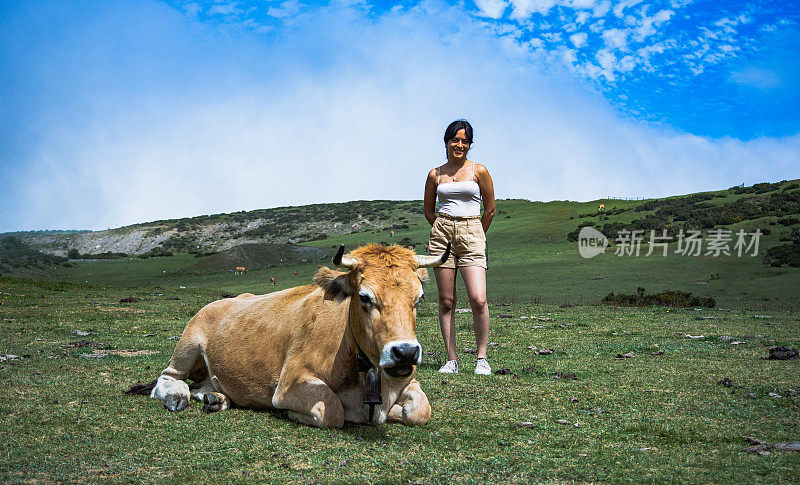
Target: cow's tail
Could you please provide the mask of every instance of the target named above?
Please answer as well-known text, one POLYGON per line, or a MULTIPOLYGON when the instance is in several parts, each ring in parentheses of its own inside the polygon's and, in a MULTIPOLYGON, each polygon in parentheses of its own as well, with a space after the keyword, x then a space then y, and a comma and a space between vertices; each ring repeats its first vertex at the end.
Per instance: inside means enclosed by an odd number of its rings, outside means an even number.
POLYGON ((156 385, 157 379, 149 383, 145 384, 138 382, 132 386, 129 390, 125 391, 124 394, 129 395, 145 395, 149 396, 151 392, 156 385))

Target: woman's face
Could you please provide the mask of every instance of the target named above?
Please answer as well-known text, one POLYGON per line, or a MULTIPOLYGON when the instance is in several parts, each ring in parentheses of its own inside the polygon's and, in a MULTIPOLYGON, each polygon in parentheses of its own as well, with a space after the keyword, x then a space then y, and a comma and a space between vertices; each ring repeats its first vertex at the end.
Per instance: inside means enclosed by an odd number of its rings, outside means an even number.
POLYGON ((470 143, 467 139, 464 128, 457 131, 454 137, 447 141, 447 147, 448 157, 458 160, 462 160, 465 159, 470 147, 470 143))

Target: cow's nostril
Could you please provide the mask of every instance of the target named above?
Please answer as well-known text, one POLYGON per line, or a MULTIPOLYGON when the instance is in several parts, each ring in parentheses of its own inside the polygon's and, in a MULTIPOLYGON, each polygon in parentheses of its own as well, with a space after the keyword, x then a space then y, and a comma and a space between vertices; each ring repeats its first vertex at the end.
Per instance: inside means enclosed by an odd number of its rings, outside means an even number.
POLYGON ((420 348, 418 345, 414 345, 407 343, 405 343, 392 347, 391 354, 396 364, 400 364, 417 363, 420 353, 420 348))
POLYGON ((402 351, 400 347, 396 346, 391 349, 391 354, 395 361, 401 360, 402 358, 402 351))

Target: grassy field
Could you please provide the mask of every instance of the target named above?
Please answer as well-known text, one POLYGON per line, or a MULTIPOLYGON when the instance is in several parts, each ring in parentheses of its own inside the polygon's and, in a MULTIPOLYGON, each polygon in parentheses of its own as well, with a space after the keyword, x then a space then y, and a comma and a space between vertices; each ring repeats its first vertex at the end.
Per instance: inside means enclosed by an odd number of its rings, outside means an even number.
MULTIPOLYGON (((135 381, 152 381, 165 366, 185 323, 204 305, 229 293, 262 293, 310 283, 320 261, 255 270, 238 277, 230 271, 199 273, 186 270, 199 260, 187 254, 145 259, 83 260, 64 266, 18 270, 27 279, 0 277, 0 358, 0 376, 4 398, 0 402, 0 479, 4 482, 207 481, 242 482, 286 481, 297 482, 634 482, 797 483, 800 453, 777 451, 761 455, 744 452, 747 436, 770 442, 800 441, 800 360, 765 361, 770 346, 800 347, 800 269, 762 264, 763 251, 789 232, 771 216, 730 225, 729 229, 773 228, 761 241, 759 256, 679 256, 672 245, 670 256, 616 256, 613 247, 593 259, 583 259, 566 235, 584 221, 603 222, 596 205, 632 209, 641 201, 547 202, 502 200, 488 237, 490 268, 487 274, 491 319, 489 359, 494 369, 508 372, 483 378, 472 375, 474 341, 470 314, 458 314, 458 347, 463 374, 442 377, 437 371, 445 356, 435 312, 436 288, 432 280, 419 314, 417 332, 426 354, 417 375, 434 408, 431 423, 421 428, 348 426, 341 430, 318 430, 292 423, 284 415, 239 409, 206 416, 195 403, 184 413, 168 413, 158 401, 121 394, 135 381), (649 294, 674 289, 717 299, 713 309, 622 308, 599 305, 607 293, 635 293, 642 286, 649 294), (718 384, 727 377, 734 387, 718 384), (543 356, 536 349, 553 349, 543 356), (616 358, 633 351, 633 358, 616 358)), ((412 243, 421 254, 429 230, 420 212, 407 213, 407 229, 362 231, 306 243, 332 253, 341 242, 351 249, 366 242, 412 243)), ((610 219, 624 222, 643 217, 642 213, 625 212, 610 219)), ((729 202, 741 196, 725 190, 712 204, 729 202)), ((467 307, 463 286, 457 287, 461 307, 467 307)))
POLYGON ((238 410, 204 416, 195 402, 185 413, 168 413, 158 401, 121 394, 132 382, 153 380, 164 366, 186 321, 204 304, 220 297, 220 289, 174 286, 122 287, 0 279, 0 309, 4 331, 0 343, 0 355, 13 354, 21 357, 0 363, 4 399, 0 400, 0 479, 4 482, 54 482, 152 481, 175 483, 211 481, 388 482, 636 482, 796 483, 800 453, 773 451, 770 455, 745 454, 746 436, 774 442, 800 440, 800 361, 763 361, 770 346, 800 344, 800 318, 790 311, 635 309, 598 306, 561 307, 523 302, 491 305, 492 328, 489 358, 495 370, 508 369, 509 374, 480 377, 471 374, 473 339, 469 314, 458 314, 459 345, 463 374, 442 377, 436 371, 444 355, 431 299, 421 307, 417 331, 427 355, 417 374, 434 410, 428 426, 347 426, 341 430, 317 430, 288 421, 282 414, 238 410), (530 347, 554 349, 551 355, 538 355, 530 347), (718 385, 726 377, 737 387, 718 385), (633 351, 634 358, 615 357, 633 351), (130 296, 137 302, 120 303, 130 296))

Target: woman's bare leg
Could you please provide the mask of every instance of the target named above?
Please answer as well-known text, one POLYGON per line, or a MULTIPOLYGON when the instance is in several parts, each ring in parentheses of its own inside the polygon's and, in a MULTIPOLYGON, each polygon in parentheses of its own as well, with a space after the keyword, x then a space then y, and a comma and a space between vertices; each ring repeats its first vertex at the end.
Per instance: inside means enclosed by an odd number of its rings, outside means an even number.
POLYGON ((459 268, 461 272, 465 285, 472 311, 477 347, 477 358, 486 358, 487 352, 489 329, 489 315, 486 294, 486 283, 485 268, 477 266, 459 268))
POLYGON ((455 289, 455 281, 456 269, 452 268, 440 268, 434 268, 435 279, 436 278, 439 297, 439 322, 446 350, 448 356, 448 360, 457 360, 456 351, 454 310, 456 298, 455 289))

